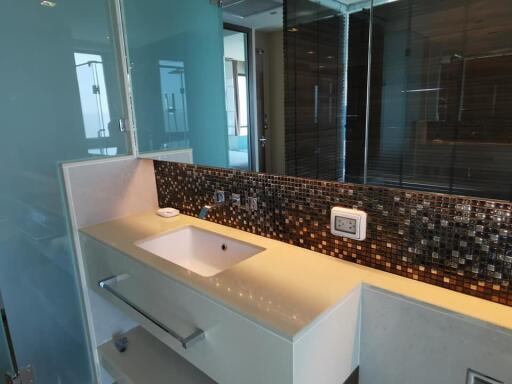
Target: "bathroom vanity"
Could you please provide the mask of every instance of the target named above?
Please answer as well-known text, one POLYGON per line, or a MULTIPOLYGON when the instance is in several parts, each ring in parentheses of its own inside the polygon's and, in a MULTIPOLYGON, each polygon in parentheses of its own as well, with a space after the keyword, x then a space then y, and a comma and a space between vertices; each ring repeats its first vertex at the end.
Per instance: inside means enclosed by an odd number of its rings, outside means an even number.
POLYGON ((297 383, 341 384, 360 366, 360 383, 375 383, 378 376, 385 383, 423 383, 434 368, 437 377, 463 383, 469 369, 494 375, 507 383, 512 381, 512 373, 506 370, 512 358, 512 308, 343 261, 301 248, 185 215, 166 220, 148 212, 83 228, 79 234, 88 286, 176 353, 217 382, 222 384, 297 383), (424 357, 433 353, 438 357, 425 364, 424 357), (398 366, 390 371, 389 364, 398 366))
MULTIPOLYGON (((290 264, 288 275, 280 276, 280 270, 285 269, 287 246, 277 242, 185 216, 172 219, 161 219, 150 213, 84 229, 80 234, 89 287, 123 310, 160 340, 219 383, 311 383, 314 378, 322 376, 326 382, 343 382, 358 365, 359 331, 359 304, 360 290, 353 284, 326 284, 321 274, 306 276, 317 268, 312 265, 306 270, 290 264), (169 246, 167 255, 172 254, 181 259, 173 262, 157 255, 164 247, 157 248, 155 243, 164 241, 171 236, 178 237, 174 247, 169 246), (202 252, 203 261, 196 257, 195 264, 185 261, 188 252, 202 252), (186 237, 196 240, 196 243, 187 243, 186 237), (245 261, 237 260, 245 253, 245 261), (227 267, 226 259, 234 265, 227 267), (177 261, 190 268, 180 266, 177 261)), ((307 256, 305 262, 314 262, 307 256)))

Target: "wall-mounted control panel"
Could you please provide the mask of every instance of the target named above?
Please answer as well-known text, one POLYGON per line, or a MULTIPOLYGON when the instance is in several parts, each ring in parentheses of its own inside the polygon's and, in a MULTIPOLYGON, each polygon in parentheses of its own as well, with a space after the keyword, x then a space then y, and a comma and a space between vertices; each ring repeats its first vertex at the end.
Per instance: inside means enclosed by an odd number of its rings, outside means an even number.
POLYGON ((334 207, 331 211, 331 233, 337 236, 341 236, 357 240, 365 240, 366 236, 367 218, 366 212, 354 209, 350 209, 341 207, 334 207))

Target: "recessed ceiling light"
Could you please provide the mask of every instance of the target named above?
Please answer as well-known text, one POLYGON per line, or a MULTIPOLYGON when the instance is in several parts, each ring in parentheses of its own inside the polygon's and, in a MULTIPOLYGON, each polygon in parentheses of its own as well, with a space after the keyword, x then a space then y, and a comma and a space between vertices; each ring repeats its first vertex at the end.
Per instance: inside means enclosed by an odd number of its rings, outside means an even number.
POLYGON ((40 3, 41 6, 52 8, 56 6, 58 4, 54 1, 48 0, 42 0, 40 3))
POLYGON ((317 52, 313 51, 308 51, 307 54, 312 55, 313 55, 317 52))
POLYGON ((294 27, 291 28, 287 30, 290 32, 298 32, 299 30, 298 28, 294 27))

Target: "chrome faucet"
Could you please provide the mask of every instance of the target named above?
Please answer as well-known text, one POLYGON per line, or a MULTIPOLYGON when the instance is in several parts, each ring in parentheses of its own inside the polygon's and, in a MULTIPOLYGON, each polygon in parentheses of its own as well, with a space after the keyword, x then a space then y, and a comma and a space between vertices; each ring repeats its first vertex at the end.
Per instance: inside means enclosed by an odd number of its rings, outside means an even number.
POLYGON ((209 205, 206 205, 202 207, 198 215, 198 218, 203 220, 206 219, 207 216, 209 212, 209 210, 213 207, 209 205))
POLYGON ((210 210, 215 207, 224 204, 225 200, 225 195, 224 191, 216 190, 213 197, 214 205, 206 205, 202 207, 198 215, 198 218, 205 220, 210 210))

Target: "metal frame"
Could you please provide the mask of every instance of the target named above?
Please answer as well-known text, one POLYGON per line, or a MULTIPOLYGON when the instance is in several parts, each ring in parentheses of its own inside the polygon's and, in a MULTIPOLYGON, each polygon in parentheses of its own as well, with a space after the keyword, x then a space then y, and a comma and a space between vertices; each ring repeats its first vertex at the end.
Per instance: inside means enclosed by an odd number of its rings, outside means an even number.
POLYGON ((19 367, 16 357, 15 349, 11 334, 2 296, 0 291, 0 326, 3 330, 6 339, 9 357, 12 369, 12 372, 0 372, 0 377, 0 381, 4 380, 6 384, 34 384, 34 376, 32 366, 28 365, 24 367, 19 367))
POLYGON ((4 334, 6 338, 7 345, 9 357, 13 372, 9 372, 6 374, 10 375, 10 379, 14 379, 17 375, 19 371, 15 353, 14 345, 12 339, 10 332, 7 316, 3 302, 2 296, 0 291, 0 325, 3 329, 4 334))
POLYGON ((134 108, 131 75, 131 67, 125 33, 125 26, 123 8, 123 0, 112 0, 113 30, 116 36, 115 37, 116 52, 119 59, 119 69, 121 73, 121 92, 124 105, 124 109, 126 114, 126 129, 129 133, 131 148, 131 155, 139 158, 139 152, 137 143, 136 122, 134 108))
POLYGON ((372 50, 373 28, 373 10, 374 4, 372 0, 370 2, 370 16, 369 29, 368 52, 367 85, 366 105, 365 118, 365 137, 364 160, 364 165, 363 184, 367 184, 368 170, 369 144, 369 127, 371 92, 371 77, 372 73, 371 69, 372 61, 372 50))
POLYGON ((489 384, 505 384, 502 382, 477 372, 471 369, 468 369, 466 382, 468 383, 466 384, 477 384, 477 380, 479 380, 479 382, 483 382, 489 384))

